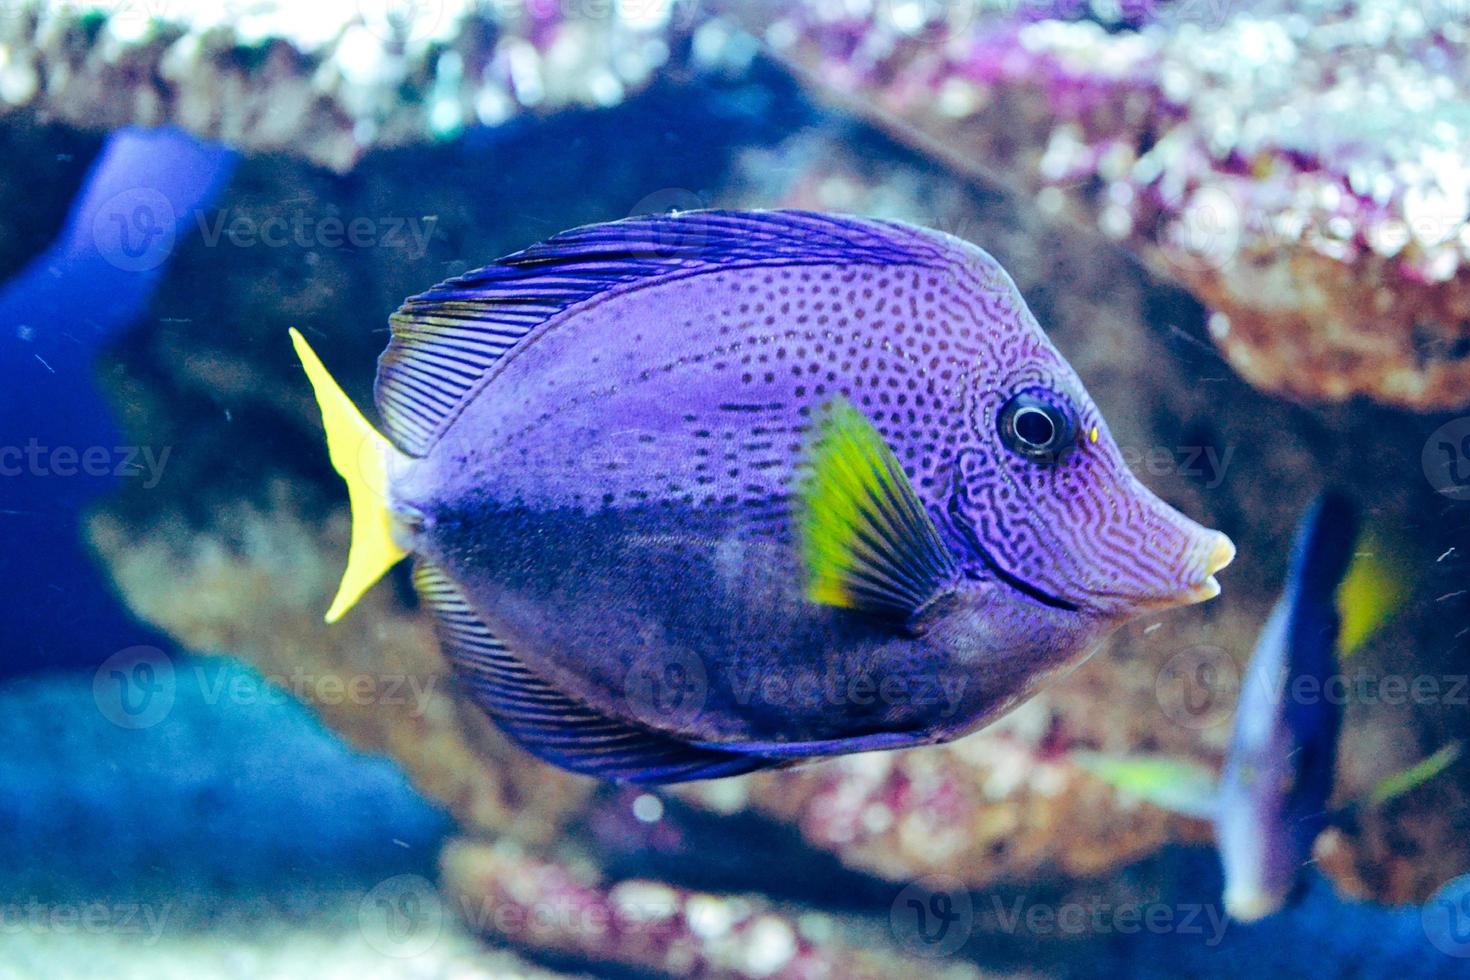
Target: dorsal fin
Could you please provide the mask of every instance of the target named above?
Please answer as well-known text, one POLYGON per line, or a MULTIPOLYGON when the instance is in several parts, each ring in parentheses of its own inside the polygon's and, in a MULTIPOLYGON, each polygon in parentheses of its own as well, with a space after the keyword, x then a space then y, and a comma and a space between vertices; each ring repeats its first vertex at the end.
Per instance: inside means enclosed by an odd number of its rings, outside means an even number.
POLYGON ((944 261, 942 236, 901 224, 799 211, 732 211, 710 210, 638 217, 574 229, 409 298, 390 319, 394 337, 379 360, 375 399, 391 442, 407 455, 424 456, 500 357, 545 321, 600 294, 654 281, 740 266, 815 264, 890 264, 944 261))

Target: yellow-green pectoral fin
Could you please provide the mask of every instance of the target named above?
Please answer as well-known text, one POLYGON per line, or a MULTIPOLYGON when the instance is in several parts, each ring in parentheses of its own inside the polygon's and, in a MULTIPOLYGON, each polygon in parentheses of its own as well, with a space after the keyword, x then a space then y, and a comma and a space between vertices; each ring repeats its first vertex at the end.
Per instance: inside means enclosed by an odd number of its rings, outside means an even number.
POLYGON ((805 478, 797 496, 795 517, 809 599, 818 603, 885 616, 912 625, 919 614, 952 590, 959 576, 956 564, 894 455, 872 423, 848 401, 839 398, 825 406, 814 427, 807 449, 805 478))
POLYGON ((1377 631, 1402 605, 1408 591, 1408 572, 1392 559, 1390 550, 1375 533, 1369 532, 1358 542, 1353 559, 1337 591, 1337 606, 1340 620, 1338 646, 1340 656, 1347 657, 1377 631))
POLYGON ((396 452, 389 442, 376 431, 336 383, 300 333, 292 327, 289 334, 321 408, 331 463, 347 484, 352 518, 351 542, 347 566, 336 595, 324 619, 331 624, 340 619, 376 581, 408 553, 394 540, 392 516, 387 503, 387 473, 389 460, 396 452))

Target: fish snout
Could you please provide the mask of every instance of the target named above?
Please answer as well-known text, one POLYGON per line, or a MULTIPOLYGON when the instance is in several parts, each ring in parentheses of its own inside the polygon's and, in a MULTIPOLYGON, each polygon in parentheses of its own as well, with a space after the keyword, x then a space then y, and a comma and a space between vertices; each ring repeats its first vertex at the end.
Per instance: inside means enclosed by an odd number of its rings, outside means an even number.
POLYGON ((1122 588, 1122 598, 1132 614, 1200 603, 1220 594, 1221 588, 1215 575, 1231 563, 1236 554, 1236 547, 1227 535, 1196 523, 1155 497, 1153 513, 1141 514, 1144 540, 1129 561, 1134 574, 1122 588))
POLYGON ((1215 574, 1228 566, 1236 556, 1236 549, 1231 539, 1222 532, 1201 528, 1198 542, 1195 546, 1187 566, 1196 570, 1192 579, 1179 594, 1179 604, 1193 604, 1219 596, 1221 589, 1215 574))

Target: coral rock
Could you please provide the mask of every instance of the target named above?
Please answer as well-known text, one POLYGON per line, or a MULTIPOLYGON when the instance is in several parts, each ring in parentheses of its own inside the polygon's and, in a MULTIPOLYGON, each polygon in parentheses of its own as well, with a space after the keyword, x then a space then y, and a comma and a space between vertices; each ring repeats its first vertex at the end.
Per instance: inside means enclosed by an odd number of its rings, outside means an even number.
POLYGON ((1241 5, 1187 0, 1106 29, 1095 21, 1043 19, 1041 7, 1000 3, 877 5, 867 17, 825 2, 731 5, 732 16, 763 38, 808 84, 961 170, 1033 198, 1046 210, 1068 214, 1139 253, 1156 271, 1182 282, 1216 312, 1211 333, 1234 367, 1254 385, 1298 398, 1340 402, 1357 394, 1423 411, 1470 405, 1470 121, 1464 108, 1470 96, 1470 35, 1459 0, 1427 0, 1408 9, 1388 0, 1279 0, 1241 5))
POLYGON ((682 24, 682 5, 638 21, 621 15, 617 4, 496 3, 485 5, 459 0, 404 4, 319 0, 305 6, 280 0, 240 3, 111 3, 68 0, 7 0, 0 8, 0 114, 23 108, 85 128, 172 124, 252 153, 286 152, 335 170, 349 171, 368 149, 449 138, 473 124, 496 125, 522 112, 614 104, 647 83, 670 55, 665 36, 682 24))

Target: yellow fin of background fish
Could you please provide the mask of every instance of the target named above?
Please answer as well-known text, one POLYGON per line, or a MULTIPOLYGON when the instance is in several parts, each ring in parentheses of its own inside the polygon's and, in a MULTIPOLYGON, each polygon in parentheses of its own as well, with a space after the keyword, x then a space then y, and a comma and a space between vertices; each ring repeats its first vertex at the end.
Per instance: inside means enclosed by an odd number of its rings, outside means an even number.
POLYGON ((808 575, 807 596, 816 603, 911 619, 951 586, 959 572, 897 459, 873 424, 845 398, 829 402, 818 418, 808 453, 809 476, 799 494, 797 520, 803 559, 808 575))
POLYGON ((1190 759, 1151 754, 1111 755, 1093 751, 1078 750, 1069 754, 1070 759, 1088 772, 1121 792, 1168 810, 1205 820, 1214 814, 1217 785, 1213 771, 1190 759))
POLYGON ((376 431, 336 383, 299 331, 290 329, 293 345, 311 384, 321 410, 331 462, 347 485, 352 519, 351 541, 347 566, 334 599, 324 618, 329 624, 338 621, 380 577, 407 554, 393 539, 392 517, 387 506, 387 464, 394 451, 390 443, 376 431))
POLYGON ((1390 775, 1379 782, 1369 794, 1368 801, 1372 806, 1379 806, 1420 786, 1439 775, 1459 758, 1462 750, 1462 742, 1452 741, 1418 763, 1404 770, 1390 775))
POLYGON ((1380 628, 1401 607, 1408 592, 1407 572, 1391 559, 1391 550, 1379 536, 1369 530, 1359 539, 1353 559, 1336 595, 1340 622, 1338 648, 1341 657, 1349 656, 1380 628))

